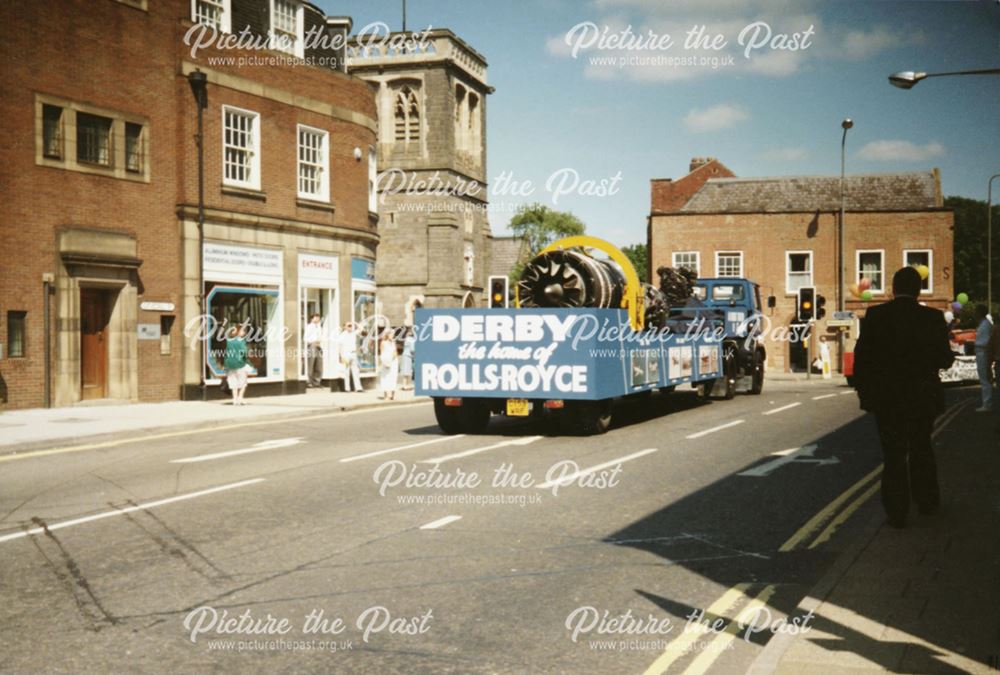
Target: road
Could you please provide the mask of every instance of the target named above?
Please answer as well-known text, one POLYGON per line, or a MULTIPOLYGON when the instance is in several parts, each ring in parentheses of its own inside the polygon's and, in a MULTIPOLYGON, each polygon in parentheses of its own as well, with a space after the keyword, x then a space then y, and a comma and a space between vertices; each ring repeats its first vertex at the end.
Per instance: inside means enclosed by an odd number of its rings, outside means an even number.
POLYGON ((743 672, 775 626, 791 611, 851 539, 852 511, 878 508, 871 494, 880 460, 872 421, 860 414, 853 391, 831 383, 775 382, 760 395, 706 403, 683 391, 620 405, 611 432, 594 438, 558 437, 521 420, 494 419, 487 436, 441 436, 427 403, 294 421, 249 423, 234 430, 182 430, 149 438, 134 436, 86 449, 0 457, 0 567, 2 574, 0 670, 122 671, 507 672, 743 672), (690 617, 720 624, 701 630, 690 617))

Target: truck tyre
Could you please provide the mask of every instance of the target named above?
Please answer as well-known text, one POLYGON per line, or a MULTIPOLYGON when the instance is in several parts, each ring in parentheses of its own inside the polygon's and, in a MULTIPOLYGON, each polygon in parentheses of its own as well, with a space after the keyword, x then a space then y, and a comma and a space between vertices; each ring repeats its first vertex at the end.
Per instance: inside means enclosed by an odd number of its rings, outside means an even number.
POLYGON ((563 432, 568 435, 581 435, 586 436, 603 434, 609 429, 611 421, 611 401, 575 401, 564 410, 561 420, 563 432))
POLYGON ((723 361, 723 376, 724 386, 721 398, 725 400, 732 400, 735 396, 736 390, 737 368, 737 356, 736 347, 730 349, 726 349, 723 361))
POLYGON ((463 433, 473 435, 482 434, 486 431, 491 415, 491 411, 488 402, 482 401, 470 400, 466 399, 458 410, 461 412, 461 428, 463 433))
POLYGON ((450 407, 445 405, 443 398, 434 398, 434 410, 436 419, 439 426, 444 433, 448 435, 453 435, 463 433, 461 415, 462 407, 450 407))
POLYGON ((759 350, 754 353, 752 368, 752 384, 749 393, 753 395, 761 395, 764 382, 764 359, 762 354, 759 350))

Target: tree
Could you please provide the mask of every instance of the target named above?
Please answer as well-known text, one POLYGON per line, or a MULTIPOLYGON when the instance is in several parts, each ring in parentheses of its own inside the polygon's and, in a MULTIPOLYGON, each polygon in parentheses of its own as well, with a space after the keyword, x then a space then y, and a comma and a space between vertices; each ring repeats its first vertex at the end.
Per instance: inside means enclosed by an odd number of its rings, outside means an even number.
MULTIPOLYGON (((585 234, 585 225, 573 213, 556 211, 538 203, 520 206, 510 222, 509 229, 526 242, 529 253, 529 259, 553 242, 560 238, 585 234)), ((525 262, 520 262, 510 274, 512 281, 518 280, 525 262)))
POLYGON ((650 283, 648 265, 648 251, 646 243, 624 246, 621 251, 629 258, 640 280, 644 282, 650 283))
MULTIPOLYGON (((945 208, 954 209, 954 258, 953 281, 955 294, 964 292, 972 299, 960 315, 963 320, 963 325, 975 324, 972 314, 972 309, 978 302, 985 302, 987 295, 986 279, 987 223, 986 202, 960 197, 947 197, 944 201, 945 208)), ((994 242, 992 268, 994 293, 1000 293, 1000 241, 994 242)), ((992 218, 995 229, 1000 219, 1000 206, 994 205, 992 218)))

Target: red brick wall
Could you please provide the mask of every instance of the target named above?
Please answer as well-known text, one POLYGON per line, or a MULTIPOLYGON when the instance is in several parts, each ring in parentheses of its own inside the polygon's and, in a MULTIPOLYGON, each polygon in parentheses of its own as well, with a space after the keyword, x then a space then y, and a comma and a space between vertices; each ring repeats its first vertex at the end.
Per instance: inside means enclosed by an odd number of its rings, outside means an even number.
MULTIPOLYGON (((53 0, 46 2, 0 3, 0 59, 5 64, 0 110, 8 131, 0 136, 0 201, 3 205, 0 228, 6 258, 0 269, 0 342, 4 343, 4 358, 0 360, 0 395, 5 389, 9 407, 35 407, 43 405, 43 331, 42 274, 58 272, 57 228, 67 226, 109 229, 131 233, 138 241, 140 300, 166 301, 181 307, 181 245, 176 206, 197 203, 194 99, 181 72, 181 61, 192 59, 181 39, 190 24, 190 0, 150 0, 147 12, 111 0, 53 0), (49 95, 148 118, 148 143, 151 183, 141 183, 35 165, 35 93, 49 95), (7 310, 27 310, 27 358, 7 359, 7 310)), ((206 111, 206 203, 210 207, 369 230, 367 202, 367 146, 375 142, 375 135, 365 127, 209 84, 209 107, 206 111), (262 189, 267 195, 266 202, 221 195, 220 113, 223 102, 249 108, 262 114, 262 189), (330 130, 333 214, 296 206, 296 123, 330 130), (352 154, 355 146, 362 147, 363 161, 356 162, 352 154)), ((366 84, 353 77, 312 66, 208 66, 212 50, 202 50, 195 63, 374 117, 374 97, 366 84)), ((149 401, 176 399, 180 388, 183 316, 176 317, 172 355, 161 356, 158 341, 138 341, 139 399, 149 401)), ((52 297, 52 354, 55 373, 56 298, 52 297)), ((138 311, 138 323, 158 323, 160 314, 138 311)))
POLYGON ((676 181, 669 179, 651 179, 651 214, 675 212, 679 210, 704 184, 708 179, 715 178, 734 177, 735 175, 724 165, 716 159, 712 159, 676 181))
MULTIPOLYGON (((836 226, 838 213, 791 213, 787 214, 683 214, 652 216, 650 227, 651 269, 671 264, 674 251, 696 251, 700 252, 701 276, 715 276, 715 251, 744 251, 744 275, 760 285, 763 302, 772 293, 778 301, 775 310, 765 310, 774 326, 788 326, 795 314, 796 296, 786 292, 785 269, 785 251, 813 250, 814 282, 818 293, 827 297, 827 319, 836 308, 837 289, 836 226)), ((883 249, 887 291, 893 273, 903 265, 903 249, 933 249, 933 293, 920 298, 929 305, 945 310, 953 295, 953 212, 945 210, 932 211, 899 213, 848 213, 845 220, 846 281, 848 285, 855 280, 855 252, 860 249, 883 249)), ((769 367, 784 370, 788 365, 788 345, 767 342, 769 367)), ((876 296, 871 303, 853 299, 848 292, 846 308, 861 315, 867 306, 886 300, 889 296, 876 296)), ((826 321, 820 321, 816 335, 827 334, 826 321)), ((855 334, 847 344, 850 352, 855 334)))

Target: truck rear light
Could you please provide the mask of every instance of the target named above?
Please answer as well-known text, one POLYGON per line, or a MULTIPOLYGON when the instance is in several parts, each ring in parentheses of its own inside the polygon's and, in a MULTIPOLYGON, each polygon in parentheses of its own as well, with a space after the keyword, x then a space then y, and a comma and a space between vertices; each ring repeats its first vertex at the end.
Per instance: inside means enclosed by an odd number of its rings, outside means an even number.
POLYGON ((549 409, 562 409, 566 406, 563 400, 546 400, 544 403, 544 408, 549 409))
POLYGON ((444 405, 448 407, 458 407, 462 406, 462 398, 450 397, 446 397, 448 398, 444 398, 444 405))

